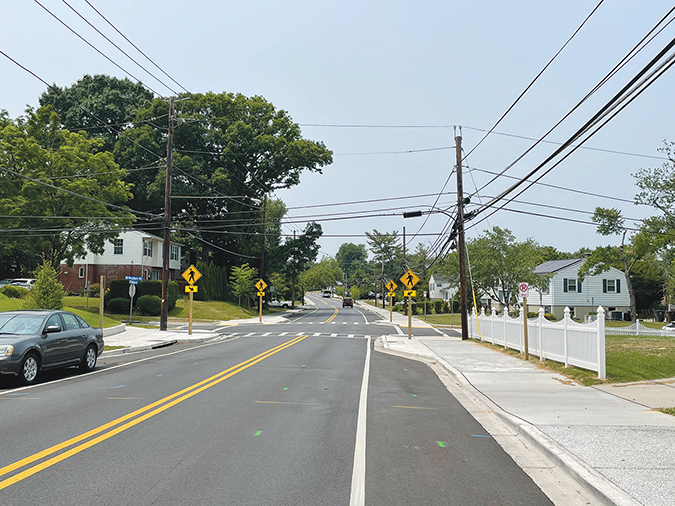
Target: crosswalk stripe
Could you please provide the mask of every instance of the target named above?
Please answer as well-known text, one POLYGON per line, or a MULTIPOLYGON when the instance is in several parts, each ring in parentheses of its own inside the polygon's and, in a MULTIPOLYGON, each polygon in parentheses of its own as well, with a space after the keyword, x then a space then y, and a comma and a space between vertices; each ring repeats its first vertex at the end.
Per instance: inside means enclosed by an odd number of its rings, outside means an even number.
POLYGON ((283 336, 287 335, 287 332, 283 332, 279 334, 279 336, 283 336))
POLYGON ((314 333, 313 335, 314 337, 322 335, 321 334, 319 331, 318 333, 314 333))
POLYGON ((337 334, 334 333, 329 336, 331 337, 337 337, 337 334))
POLYGON ((247 334, 243 337, 247 337, 251 336, 255 334, 255 332, 252 332, 247 334))
POLYGON ((267 333, 263 333, 262 336, 263 337, 269 336, 271 333, 272 332, 265 332, 267 333))

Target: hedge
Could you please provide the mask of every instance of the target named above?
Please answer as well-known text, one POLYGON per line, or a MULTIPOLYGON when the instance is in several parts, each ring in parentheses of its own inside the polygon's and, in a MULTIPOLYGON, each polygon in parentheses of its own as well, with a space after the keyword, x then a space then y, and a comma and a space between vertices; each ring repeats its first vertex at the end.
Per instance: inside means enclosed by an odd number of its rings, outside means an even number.
POLYGON ((148 316, 159 316, 161 312, 161 297, 154 295, 144 295, 139 297, 137 301, 137 306, 141 313, 142 314, 148 316))

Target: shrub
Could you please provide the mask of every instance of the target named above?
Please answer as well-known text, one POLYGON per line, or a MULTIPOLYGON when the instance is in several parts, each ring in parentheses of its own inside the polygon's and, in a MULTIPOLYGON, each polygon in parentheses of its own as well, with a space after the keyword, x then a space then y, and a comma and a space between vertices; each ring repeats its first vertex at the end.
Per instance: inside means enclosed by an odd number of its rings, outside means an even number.
POLYGON ((442 313, 443 309, 443 300, 440 300, 440 299, 433 302, 433 309, 436 314, 438 314, 442 313))
POLYGON ((144 295, 139 297, 137 301, 137 306, 141 313, 142 314, 148 316, 159 316, 161 312, 161 300, 159 296, 153 295, 144 295))
POLYGON ((100 293, 100 283, 95 283, 90 285, 90 289, 89 294, 90 297, 99 297, 100 293))
POLYGON ((125 298, 119 297, 117 298, 113 298, 108 301, 106 305, 107 310, 111 313, 118 314, 128 314, 130 310, 130 298, 125 298))
POLYGON ((547 320, 552 321, 557 321, 557 318, 552 314, 546 313, 544 316, 547 320))
POLYGON ((529 319, 535 318, 538 318, 538 312, 529 312, 528 311, 527 316, 529 319))
POLYGON ((444 313, 448 313, 450 312, 450 308, 447 301, 444 301, 442 305, 442 312, 444 313))
POLYGON ((23 299, 27 295, 29 290, 23 287, 7 285, 2 288, 2 293, 9 298, 19 299, 23 299))

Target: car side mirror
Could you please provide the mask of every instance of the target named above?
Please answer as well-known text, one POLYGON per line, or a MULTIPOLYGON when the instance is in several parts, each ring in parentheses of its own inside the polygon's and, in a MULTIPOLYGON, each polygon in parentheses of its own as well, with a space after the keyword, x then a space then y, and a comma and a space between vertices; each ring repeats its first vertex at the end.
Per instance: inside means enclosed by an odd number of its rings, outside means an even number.
POLYGON ((60 332, 61 330, 60 326, 56 325, 51 325, 47 327, 46 326, 45 333, 51 333, 60 332))

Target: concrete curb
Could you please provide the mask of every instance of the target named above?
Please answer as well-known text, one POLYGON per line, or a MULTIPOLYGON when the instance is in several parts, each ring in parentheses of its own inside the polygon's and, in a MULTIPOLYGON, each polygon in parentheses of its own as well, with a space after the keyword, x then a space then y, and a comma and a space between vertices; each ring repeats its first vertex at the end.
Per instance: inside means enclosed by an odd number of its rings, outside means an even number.
POLYGON ((490 411, 515 432, 522 435, 553 461, 557 465, 571 475, 589 493, 603 504, 617 506, 641 506, 640 502, 636 500, 593 468, 578 458, 573 454, 550 438, 535 426, 504 410, 479 390, 457 369, 430 350, 428 355, 420 353, 393 350, 387 346, 386 336, 377 339, 381 348, 384 352, 424 362, 435 363, 451 376, 460 387, 479 405, 490 411))
POLYGON ((109 336, 116 335, 125 331, 126 329, 126 325, 122 323, 122 324, 112 327, 104 328, 103 330, 103 334, 104 338, 109 336))

